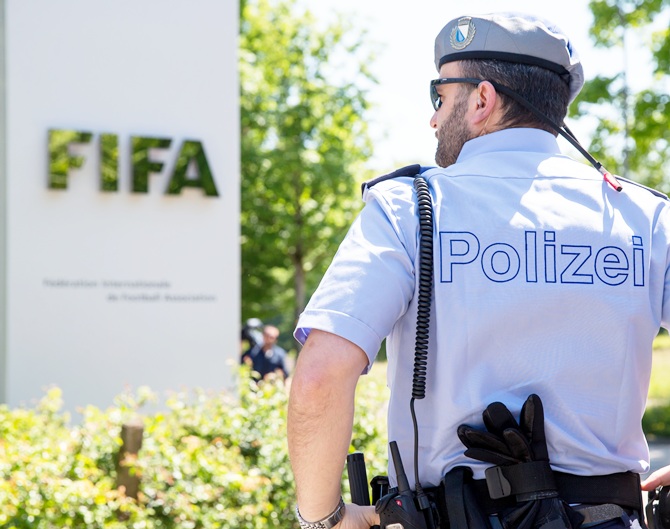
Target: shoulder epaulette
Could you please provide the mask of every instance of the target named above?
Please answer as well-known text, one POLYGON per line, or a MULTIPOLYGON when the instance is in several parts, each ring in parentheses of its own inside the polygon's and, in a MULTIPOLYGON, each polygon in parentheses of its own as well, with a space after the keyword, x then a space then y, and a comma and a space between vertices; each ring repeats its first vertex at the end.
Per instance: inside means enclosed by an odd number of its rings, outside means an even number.
POLYGON ((369 189, 380 182, 399 177, 406 176, 414 176, 418 174, 422 171, 422 167, 418 164, 413 164, 401 168, 389 173, 365 182, 361 185, 361 192, 365 193, 366 189, 369 189))
POLYGON ((628 184, 644 189, 648 191, 654 195, 667 201, 669 199, 667 195, 657 190, 641 184, 632 180, 625 178, 617 176, 618 180, 625 182, 628 184))

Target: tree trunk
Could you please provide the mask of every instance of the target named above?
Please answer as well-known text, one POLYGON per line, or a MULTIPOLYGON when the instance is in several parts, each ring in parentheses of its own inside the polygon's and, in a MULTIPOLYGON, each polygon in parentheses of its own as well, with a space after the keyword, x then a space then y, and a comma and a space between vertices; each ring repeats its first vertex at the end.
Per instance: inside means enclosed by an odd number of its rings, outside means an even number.
POLYGON ((294 323, 297 323, 300 314, 304 311, 306 304, 306 285, 304 265, 301 253, 299 251, 294 257, 294 277, 295 299, 295 304, 294 323))

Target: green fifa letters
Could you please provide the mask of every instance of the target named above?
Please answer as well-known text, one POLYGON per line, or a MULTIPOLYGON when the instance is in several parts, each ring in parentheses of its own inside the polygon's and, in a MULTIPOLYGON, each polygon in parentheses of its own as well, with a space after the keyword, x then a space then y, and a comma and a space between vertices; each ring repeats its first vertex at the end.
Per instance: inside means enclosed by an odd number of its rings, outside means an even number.
POLYGON ((53 129, 48 131, 49 157, 49 166, 48 189, 67 189, 67 182, 68 174, 70 169, 78 169, 83 165, 84 159, 82 156, 74 156, 70 154, 70 145, 75 144, 82 144, 89 143, 93 137, 92 133, 79 131, 67 130, 59 130, 53 129))
POLYGON ((172 140, 165 138, 131 137, 132 149, 132 192, 148 193, 149 174, 160 172, 163 167, 163 163, 150 160, 150 153, 151 149, 165 149, 169 148, 172 140))
MULTIPOLYGON (((216 184, 201 141, 189 139, 182 142, 164 194, 179 195, 184 188, 201 188, 205 196, 219 197, 216 184)), ((70 170, 82 168, 86 158, 84 153, 75 155, 71 153, 71 146, 89 144, 93 141, 95 134, 91 132, 59 129, 49 129, 48 134, 49 164, 48 189, 57 190, 67 190, 70 170)), ((130 141, 130 169, 131 177, 130 188, 132 193, 149 193, 150 175, 162 172, 167 163, 156 157, 155 151, 170 149, 173 139, 138 136, 131 136, 130 141)), ((99 133, 99 189, 103 192, 119 192, 119 166, 120 160, 119 137, 116 133, 99 133)))
POLYGON ((170 182, 167 189, 167 194, 180 194, 184 187, 201 187, 207 196, 218 196, 218 194, 208 162, 201 142, 192 140, 187 140, 183 142, 170 182), (197 170, 198 178, 187 178, 187 172, 192 162, 197 170))
POLYGON ((100 169, 100 191, 118 191, 118 161, 119 157, 118 136, 110 133, 104 133, 100 135, 100 158, 101 162, 100 169))

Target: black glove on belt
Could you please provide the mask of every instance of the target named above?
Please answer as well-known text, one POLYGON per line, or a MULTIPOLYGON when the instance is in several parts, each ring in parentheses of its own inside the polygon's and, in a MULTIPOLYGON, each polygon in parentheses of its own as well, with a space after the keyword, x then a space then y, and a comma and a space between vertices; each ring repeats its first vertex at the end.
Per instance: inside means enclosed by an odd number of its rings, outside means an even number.
POLYGON ((555 480, 550 465, 544 429, 544 416, 542 403, 538 395, 529 396, 522 408, 518 423, 505 405, 499 402, 491 403, 482 414, 486 431, 478 430, 466 425, 460 425, 457 432, 461 441, 466 447, 465 456, 493 464, 485 473, 489 495, 493 499, 514 495, 518 506, 498 514, 504 529, 524 529, 539 528, 549 524, 554 529, 578 528, 584 518, 559 498, 555 480))

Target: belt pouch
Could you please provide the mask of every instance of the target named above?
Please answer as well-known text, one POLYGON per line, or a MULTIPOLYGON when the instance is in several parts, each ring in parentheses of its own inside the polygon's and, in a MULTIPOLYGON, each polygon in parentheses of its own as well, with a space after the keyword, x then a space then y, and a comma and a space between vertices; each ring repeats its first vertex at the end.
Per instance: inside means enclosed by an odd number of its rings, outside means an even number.
POLYGON ((474 494, 472 483, 472 470, 467 467, 456 467, 445 474, 441 482, 439 498, 437 502, 441 520, 448 519, 450 529, 492 529, 488 517, 474 494))

